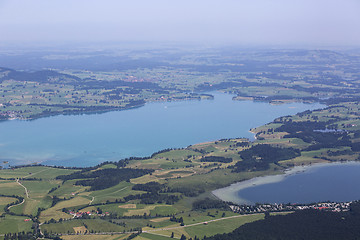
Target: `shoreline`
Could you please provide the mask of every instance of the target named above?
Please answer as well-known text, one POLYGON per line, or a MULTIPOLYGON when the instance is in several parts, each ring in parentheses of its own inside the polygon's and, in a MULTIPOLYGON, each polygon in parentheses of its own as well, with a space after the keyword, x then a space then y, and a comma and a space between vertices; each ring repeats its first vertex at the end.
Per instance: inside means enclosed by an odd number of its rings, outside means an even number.
POLYGON ((256 186, 280 182, 286 178, 293 175, 310 171, 317 168, 325 167, 330 165, 351 164, 359 164, 359 161, 347 161, 345 162, 339 162, 317 163, 309 165, 300 166, 296 166, 292 168, 283 170, 283 174, 270 175, 266 175, 258 177, 253 178, 239 182, 234 183, 229 186, 211 191, 211 194, 216 197, 216 198, 226 202, 231 202, 242 205, 240 204, 255 205, 251 202, 238 196, 238 192, 244 189, 249 188, 256 186))
POLYGON ((100 114, 115 111, 122 111, 134 109, 143 107, 147 103, 143 103, 145 104, 141 104, 127 107, 111 107, 102 109, 94 110, 73 110, 58 112, 41 113, 33 115, 29 117, 24 118, 22 117, 14 117, 0 120, 0 122, 11 121, 15 120, 24 121, 31 121, 43 118, 45 118, 57 116, 70 116, 85 115, 100 114))
MULTIPOLYGON (((4 119, 0 119, 0 122, 10 121, 15 120, 26 121, 30 121, 49 117, 62 115, 63 116, 89 115, 96 114, 100 114, 115 111, 121 111, 134 109, 143 107, 147 104, 154 103, 169 102, 192 101, 199 100, 197 101, 206 100, 213 100, 214 96, 210 94, 200 94, 199 97, 186 98, 180 99, 175 99, 163 101, 158 101, 154 100, 150 101, 144 101, 143 103, 136 105, 119 107, 117 106, 103 106, 96 110, 90 109, 97 106, 73 106, 73 108, 77 108, 81 110, 68 110, 49 112, 43 112, 26 117, 18 116, 12 116, 8 118, 4 119)), ((56 106, 48 106, 51 107, 58 107, 56 106)))

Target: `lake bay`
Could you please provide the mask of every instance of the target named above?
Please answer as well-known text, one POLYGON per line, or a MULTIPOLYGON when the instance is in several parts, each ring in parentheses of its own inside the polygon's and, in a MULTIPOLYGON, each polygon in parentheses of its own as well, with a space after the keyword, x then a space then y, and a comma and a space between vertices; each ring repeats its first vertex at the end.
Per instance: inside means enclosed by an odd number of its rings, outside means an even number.
POLYGON ((63 115, 48 117, 29 121, 17 120, 0 122, 0 161, 8 161, 12 165, 39 163, 51 165, 66 166, 91 166, 106 161, 114 161, 133 156, 141 157, 150 155, 154 152, 168 148, 180 148, 193 144, 225 138, 245 137, 252 139, 254 135, 248 130, 272 121, 275 117, 294 114, 307 110, 321 108, 325 106, 317 103, 313 104, 294 103, 278 105, 272 105, 264 102, 242 101, 233 101, 231 95, 215 92, 213 100, 192 101, 149 103, 142 107, 135 109, 87 115, 63 115))
POLYGON ((225 201, 231 201, 240 204, 271 203, 297 203, 302 204, 325 201, 344 202, 360 199, 360 189, 357 187, 360 183, 360 162, 348 162, 345 163, 318 164, 314 166, 297 167, 285 174, 280 175, 260 177, 237 183, 225 188, 213 191, 214 194, 225 201))

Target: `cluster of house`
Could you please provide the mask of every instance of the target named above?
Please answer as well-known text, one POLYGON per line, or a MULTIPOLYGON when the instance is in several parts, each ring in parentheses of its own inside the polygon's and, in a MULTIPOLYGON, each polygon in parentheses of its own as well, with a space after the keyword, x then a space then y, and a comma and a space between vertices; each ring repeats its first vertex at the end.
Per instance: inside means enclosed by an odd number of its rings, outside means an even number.
POLYGON ((12 120, 17 119, 21 119, 21 117, 17 112, 13 111, 3 111, 5 112, 0 112, 0 118, 4 118, 12 120))
POLYGON ((243 214, 271 212, 292 211, 309 209, 322 210, 337 212, 345 211, 349 211, 352 202, 339 202, 341 203, 333 202, 324 202, 326 203, 306 204, 301 205, 297 204, 268 204, 246 205, 229 205, 233 212, 243 214))
POLYGON ((358 126, 355 124, 345 124, 346 129, 347 128, 354 127, 358 126))
POLYGON ((110 215, 110 213, 108 212, 100 213, 99 211, 91 212, 90 211, 84 212, 78 211, 80 212, 71 211, 71 209, 68 213, 74 217, 75 218, 81 218, 85 216, 98 216, 102 217, 110 215))

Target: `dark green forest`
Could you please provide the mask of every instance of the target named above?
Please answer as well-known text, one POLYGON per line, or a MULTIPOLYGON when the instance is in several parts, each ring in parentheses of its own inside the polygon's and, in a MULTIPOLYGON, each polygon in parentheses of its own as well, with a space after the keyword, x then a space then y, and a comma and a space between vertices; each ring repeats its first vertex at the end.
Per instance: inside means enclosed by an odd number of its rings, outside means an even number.
POLYGON ((105 189, 116 185, 120 182, 130 180, 128 179, 139 177, 153 172, 153 170, 145 169, 140 169, 122 168, 120 169, 103 169, 90 172, 91 171, 85 172, 76 172, 72 174, 68 175, 61 175, 56 178, 64 181, 68 180, 79 179, 76 183, 76 185, 89 186, 91 191, 105 189))
POLYGON ((295 157, 300 156, 300 152, 298 149, 290 148, 284 148, 274 147, 267 144, 259 144, 238 153, 243 160, 236 163, 234 167, 233 172, 251 171, 256 171, 267 170, 271 163, 277 163, 278 161, 290 159, 295 157))
POLYGON ((266 215, 265 220, 262 220, 246 224, 227 234, 219 234, 212 237, 203 238, 209 240, 290 240, 303 240, 307 239, 316 240, 351 240, 360 239, 360 202, 352 203, 350 212, 333 212, 317 210, 311 210, 297 211, 294 213, 286 215, 280 215, 272 216, 266 215))

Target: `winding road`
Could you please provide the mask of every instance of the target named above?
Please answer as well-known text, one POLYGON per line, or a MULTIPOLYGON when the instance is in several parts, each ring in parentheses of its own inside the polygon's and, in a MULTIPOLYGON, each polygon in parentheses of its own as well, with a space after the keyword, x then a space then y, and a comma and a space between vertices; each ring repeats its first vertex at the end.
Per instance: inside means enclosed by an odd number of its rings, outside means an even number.
POLYGON ((20 179, 16 179, 16 182, 25 189, 26 197, 29 198, 31 198, 29 196, 28 189, 18 180, 20 179))

